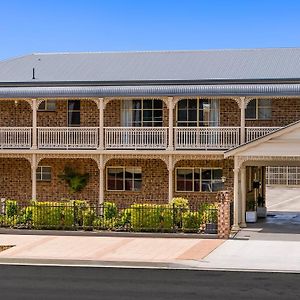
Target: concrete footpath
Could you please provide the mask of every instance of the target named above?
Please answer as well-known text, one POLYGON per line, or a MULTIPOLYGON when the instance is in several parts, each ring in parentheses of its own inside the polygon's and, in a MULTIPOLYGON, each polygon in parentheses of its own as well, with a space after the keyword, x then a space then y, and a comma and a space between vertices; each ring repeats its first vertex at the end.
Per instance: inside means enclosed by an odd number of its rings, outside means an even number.
POLYGON ((176 238, 151 237, 97 236, 42 235, 0 234, 0 246, 15 246, 0 252, 0 263, 59 265, 103 266, 146 267, 196 269, 233 270, 283 272, 293 272, 300 273, 300 240, 289 239, 284 241, 276 239, 260 240, 251 237, 255 236, 255 229, 248 229, 240 232, 235 239, 224 240, 214 239, 176 238))

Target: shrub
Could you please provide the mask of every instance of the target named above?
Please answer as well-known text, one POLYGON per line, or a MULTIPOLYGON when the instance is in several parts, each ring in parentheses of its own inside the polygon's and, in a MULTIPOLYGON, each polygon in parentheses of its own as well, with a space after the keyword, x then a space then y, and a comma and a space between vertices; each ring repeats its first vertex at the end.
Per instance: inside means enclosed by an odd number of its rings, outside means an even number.
POLYGON ((148 231, 155 230, 153 231, 164 230, 169 230, 173 228, 173 214, 172 207, 169 205, 144 204, 143 204, 134 204, 129 208, 131 209, 130 218, 130 223, 133 230, 141 231, 146 230, 144 231, 148 231))
POLYGON ((18 206, 17 201, 11 200, 7 200, 5 203, 5 213, 7 217, 8 218, 16 216, 18 213, 18 206))
POLYGON ((88 209, 89 207, 89 203, 88 205, 87 201, 81 200, 73 200, 72 199, 71 204, 74 210, 74 223, 80 226, 83 226, 83 217, 84 211, 88 209))
POLYGON ((103 204, 104 212, 103 212, 105 220, 106 219, 111 219, 117 217, 117 215, 118 213, 116 204, 111 202, 104 202, 103 204))
POLYGON ((182 214, 187 211, 188 211, 189 208, 187 199, 182 197, 176 197, 174 198, 173 198, 170 204, 171 204, 174 210, 173 209, 174 219, 174 224, 179 228, 183 227, 182 226, 182 214))
POLYGON ((39 228, 43 227, 48 228, 54 227, 56 228, 69 227, 73 226, 74 222, 74 209, 71 203, 45 202, 33 202, 32 209, 32 220, 33 226, 39 228))
POLYGON ((204 223, 217 223, 218 219, 218 208, 217 204, 213 203, 205 203, 201 205, 199 211, 202 217, 204 223))
POLYGON ((116 229, 118 220, 116 218, 106 219, 100 216, 101 217, 95 217, 92 224, 94 228, 99 229, 108 229, 113 230, 111 229, 116 229))
POLYGON ((95 211, 89 208, 90 209, 86 209, 83 213, 83 228, 86 230, 91 230, 92 228, 95 217, 95 211))
POLYGON ((131 208, 127 208, 125 209, 124 209, 120 212, 118 220, 118 226, 125 228, 130 227, 131 225, 131 216, 132 210, 131 208))
POLYGON ((30 226, 32 221, 32 206, 27 206, 29 207, 24 207, 20 210, 16 219, 16 225, 30 226))
POLYGON ((190 232, 195 232, 201 229, 201 225, 203 224, 203 219, 200 213, 197 211, 193 212, 189 211, 188 212, 184 212, 182 216, 182 227, 183 231, 190 232))
POLYGON ((177 197, 173 198, 170 204, 175 207, 177 208, 188 209, 188 199, 181 197, 177 197))

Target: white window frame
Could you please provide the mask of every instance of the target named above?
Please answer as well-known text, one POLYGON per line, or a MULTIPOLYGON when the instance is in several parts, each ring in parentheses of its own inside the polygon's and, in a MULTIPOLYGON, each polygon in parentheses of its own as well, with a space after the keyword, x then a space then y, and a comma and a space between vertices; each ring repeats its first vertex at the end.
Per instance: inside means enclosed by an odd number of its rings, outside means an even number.
MULTIPOLYGON (((202 191, 202 171, 205 170, 222 170, 222 177, 223 175, 223 169, 218 167, 211 167, 213 168, 207 167, 178 167, 176 168, 175 169, 175 192, 182 193, 216 193, 219 191, 202 191), (177 185, 177 170, 180 169, 188 169, 192 170, 192 190, 188 191, 186 191, 178 190, 177 185), (199 181, 200 189, 199 191, 195 191, 194 188, 194 170, 199 170, 200 172, 200 176, 199 181)), ((212 178, 211 180, 213 180, 212 178)))
POLYGON ((43 100, 45 101, 41 102, 38 108, 38 111, 41 112, 55 112, 56 110, 56 100, 52 99, 47 99, 49 100, 43 100), (49 107, 49 103, 55 104, 53 105, 55 106, 54 109, 50 109, 49 107), (43 108, 41 109, 40 107, 43 102, 45 106, 44 110, 43 108))
MULTIPOLYGON (((141 167, 131 166, 125 166, 127 167, 121 166, 110 166, 106 168, 106 191, 113 192, 141 192, 142 190, 142 186, 140 190, 127 190, 125 189, 126 185, 125 183, 126 181, 125 175, 126 169, 138 169, 140 172, 142 177, 143 177, 142 169, 141 167), (108 184, 108 177, 109 169, 122 169, 123 171, 123 189, 117 190, 113 190, 109 189, 108 184)), ((134 178, 132 178, 133 183, 134 182, 134 178)), ((141 180, 142 183, 142 178, 141 180)), ((133 185, 134 187, 134 184, 133 185)))
POLYGON ((133 115, 134 110, 135 111, 140 111, 141 117, 140 126, 135 126, 133 123, 131 127, 161 127, 163 126, 164 118, 164 102, 160 99, 147 99, 135 98, 133 99, 127 100, 123 100, 121 107, 121 116, 126 110, 129 114, 129 112, 133 115), (154 116, 154 112, 157 111, 161 111, 162 117, 161 121, 156 121, 154 117, 152 119, 151 121, 145 121, 144 118, 144 111, 151 110, 153 115, 154 116), (134 109, 133 106, 133 101, 141 101, 141 107, 138 109, 134 109), (144 105, 145 101, 151 101, 152 103, 152 107, 151 109, 147 108, 144 108, 144 105), (154 102, 156 101, 160 101, 162 107, 158 109, 154 108, 154 102), (126 108, 126 105, 123 105, 124 101, 131 101, 132 105, 131 104, 131 108, 126 108), (145 123, 151 123, 151 126, 144 126, 145 123), (159 123, 159 126, 154 125, 159 123))
POLYGON ((192 100, 196 100, 197 102, 197 110, 196 108, 197 114, 197 119, 195 122, 198 124, 195 126, 187 126, 189 127, 216 127, 220 126, 220 100, 218 99, 211 99, 199 98, 195 97, 197 98, 183 98, 178 101, 176 107, 176 126, 179 127, 186 127, 186 126, 182 126, 177 124, 182 123, 187 122, 185 123, 193 122, 188 120, 186 121, 179 121, 178 118, 179 113, 178 115, 179 110, 178 107, 178 103, 182 100, 188 100, 186 101, 192 100), (210 121, 209 120, 209 124, 204 126, 200 126, 199 123, 204 121, 202 120, 200 120, 200 113, 199 115, 200 109, 200 101, 212 101, 210 100, 218 101, 218 114, 217 118, 218 120, 218 124, 216 125, 210 125, 214 122, 210 121))
POLYGON ((38 166, 36 170, 36 179, 37 181, 46 182, 50 182, 52 179, 52 167, 50 166, 38 166), (50 179, 43 179, 43 174, 50 174, 50 179), (50 172, 43 172, 43 168, 44 170, 45 168, 49 168, 50 170, 50 172), (40 175, 38 179, 38 174, 40 175), (38 171, 40 168, 40 172, 38 171))
POLYGON ((257 99, 252 99, 248 104, 248 106, 250 102, 255 101, 255 117, 253 118, 247 118, 246 116, 246 112, 247 108, 246 107, 245 114, 245 119, 248 120, 272 120, 272 99, 259 99, 255 98, 257 99), (262 107, 270 109, 271 113, 271 114, 270 118, 259 118, 259 111, 262 107), (263 106, 259 104, 260 102, 260 100, 270 100, 271 102, 270 106, 263 106))

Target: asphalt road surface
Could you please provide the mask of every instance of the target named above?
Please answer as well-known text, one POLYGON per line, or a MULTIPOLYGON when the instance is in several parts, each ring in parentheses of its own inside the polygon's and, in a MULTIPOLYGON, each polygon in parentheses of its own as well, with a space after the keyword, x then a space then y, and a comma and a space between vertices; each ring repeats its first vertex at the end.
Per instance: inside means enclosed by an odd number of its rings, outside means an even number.
POLYGON ((52 299, 75 299, 115 299, 145 300, 170 299, 175 300, 204 299, 300 299, 300 287, 299 282, 300 274, 228 272, 206 271, 142 269, 63 267, 17 266, 0 265, 0 299, 6 300, 13 299, 32 300, 39 299, 43 300, 52 299))

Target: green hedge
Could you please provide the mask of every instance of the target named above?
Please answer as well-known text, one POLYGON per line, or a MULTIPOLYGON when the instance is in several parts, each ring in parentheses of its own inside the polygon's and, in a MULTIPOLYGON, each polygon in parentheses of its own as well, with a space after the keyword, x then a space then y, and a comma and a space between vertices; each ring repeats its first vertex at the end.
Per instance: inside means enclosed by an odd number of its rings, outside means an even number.
POLYGON ((54 228, 61 229, 82 228, 86 230, 98 229, 144 231, 178 231, 193 232, 204 231, 208 224, 217 224, 217 206, 214 204, 203 204, 193 210, 189 208, 187 199, 181 198, 174 198, 170 204, 132 204, 130 207, 120 210, 115 203, 109 202, 104 202, 102 206, 98 208, 90 205, 86 201, 76 200, 65 202, 33 202, 27 207, 18 206, 17 201, 11 200, 6 201, 5 214, 0 216, 0 221, 3 226, 38 228, 54 228))
MULTIPOLYGON (((134 204, 129 207, 130 213, 130 221, 131 229, 135 231, 152 231, 163 230, 170 231, 173 227, 173 213, 172 206, 168 205, 144 204, 134 204)), ((129 212, 127 210, 127 215, 129 212)))
POLYGON ((74 225, 75 215, 74 206, 70 203, 46 202, 36 202, 31 206, 32 210, 32 226, 39 228, 41 227, 46 228, 52 228, 50 227, 59 228, 71 227, 74 225))

